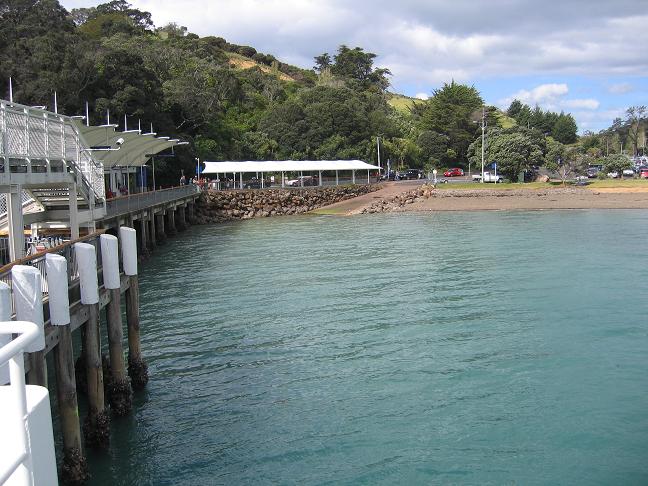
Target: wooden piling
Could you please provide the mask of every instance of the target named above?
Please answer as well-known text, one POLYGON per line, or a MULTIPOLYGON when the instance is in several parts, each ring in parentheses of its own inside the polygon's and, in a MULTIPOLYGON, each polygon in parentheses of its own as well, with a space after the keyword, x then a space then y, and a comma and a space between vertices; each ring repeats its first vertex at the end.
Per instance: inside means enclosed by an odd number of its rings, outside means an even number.
POLYGON ((149 244, 152 251, 156 245, 156 229, 155 214, 152 208, 148 213, 148 217, 149 229, 148 233, 149 239, 149 244))
POLYGON ((126 292, 126 311, 128 331, 128 343, 129 347, 128 364, 128 373, 131 379, 131 385, 134 390, 142 390, 146 385, 149 378, 147 365, 142 359, 140 339, 139 291, 138 276, 134 275, 129 277, 130 284, 126 292))
POLYGON ((172 236, 177 234, 177 231, 175 221, 175 209, 171 208, 170 208, 166 210, 167 219, 166 232, 167 234, 172 236))
POLYGON ((89 316, 86 325, 85 338, 87 389, 89 412, 83 427, 86 443, 89 447, 98 448, 108 447, 109 441, 109 417, 105 409, 104 389, 101 350, 99 322, 99 304, 88 304, 89 316))
POLYGON ((156 221, 156 228, 157 232, 156 235, 156 239, 159 243, 163 243, 166 239, 165 227, 164 222, 164 213, 162 212, 155 215, 156 221))
POLYGON ((47 387, 47 370, 45 352, 44 350, 33 352, 28 354, 29 364, 29 370, 26 380, 27 384, 47 387))
POLYGON ((176 207, 177 222, 176 226, 177 226, 178 231, 184 231, 187 229, 187 225, 185 215, 185 205, 181 205, 176 207))
POLYGON ((70 325, 58 326, 59 336, 59 343, 53 350, 54 363, 56 372, 58 405, 63 439, 63 459, 61 469, 61 478, 65 484, 81 484, 87 480, 88 476, 87 462, 82 450, 75 375, 74 360, 70 325))
POLYGON ((123 326, 122 322, 120 288, 108 290, 110 298, 106 308, 111 374, 111 381, 108 388, 109 392, 109 400, 112 412, 118 416, 123 416, 129 414, 132 408, 132 397, 130 385, 126 372, 123 348, 123 326))

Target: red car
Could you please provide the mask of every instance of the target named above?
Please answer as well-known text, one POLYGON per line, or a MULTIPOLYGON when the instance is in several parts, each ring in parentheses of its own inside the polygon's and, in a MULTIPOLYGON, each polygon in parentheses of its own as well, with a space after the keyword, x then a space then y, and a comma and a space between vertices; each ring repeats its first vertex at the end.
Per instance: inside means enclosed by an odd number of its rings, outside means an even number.
POLYGON ((445 177, 464 176, 464 172, 463 169, 459 168, 451 168, 443 173, 445 177))
POLYGON ((648 168, 641 168, 640 171, 640 178, 647 179, 648 179, 648 168))

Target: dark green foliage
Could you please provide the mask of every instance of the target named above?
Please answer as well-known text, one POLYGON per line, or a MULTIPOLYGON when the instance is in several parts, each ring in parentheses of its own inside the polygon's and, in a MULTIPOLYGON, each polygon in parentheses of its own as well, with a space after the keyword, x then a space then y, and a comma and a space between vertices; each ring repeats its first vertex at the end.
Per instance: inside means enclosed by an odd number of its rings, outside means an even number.
POLYGON ((448 140, 447 150, 442 162, 456 165, 458 161, 461 165, 467 163, 467 156, 468 148, 479 132, 479 126, 476 122, 480 118, 483 101, 478 91, 472 86, 468 86, 452 82, 434 91, 432 96, 426 103, 420 116, 420 124, 422 129, 446 136, 448 140))
POLYGON ((527 105, 522 103, 518 100, 514 100, 506 111, 507 115, 515 119, 519 126, 536 129, 543 133, 551 136, 562 143, 567 144, 576 142, 577 138, 577 125, 571 114, 557 113, 549 111, 544 111, 537 105, 533 110, 527 105))
POLYGON ((556 119, 551 130, 551 134, 553 138, 562 143, 568 144, 576 142, 577 138, 577 126, 575 121, 570 114, 561 113, 556 119))

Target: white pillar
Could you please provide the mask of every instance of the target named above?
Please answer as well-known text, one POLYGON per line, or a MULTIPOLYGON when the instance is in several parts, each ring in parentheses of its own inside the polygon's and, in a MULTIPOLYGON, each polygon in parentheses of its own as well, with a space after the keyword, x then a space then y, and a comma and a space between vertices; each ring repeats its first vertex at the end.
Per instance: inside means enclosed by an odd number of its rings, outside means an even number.
POLYGON ((367 170, 367 184, 370 184, 370 172, 371 171, 367 170))
POLYGON ((336 183, 335 181, 336 186, 339 185, 338 169, 337 171, 336 169, 335 173, 335 177, 336 183))
POLYGON ((16 309, 16 320, 34 322, 39 328, 39 339, 24 349, 29 352, 35 352, 45 350, 44 320, 43 315, 42 288, 42 280, 40 272, 37 268, 31 266, 21 265, 16 265, 11 269, 15 311, 16 309))
POLYGON ((240 189, 243 189, 243 174, 242 172, 238 175, 240 175, 240 189))
POLYGON ((102 234, 100 237, 102 264, 104 288, 109 289, 119 289, 120 287, 118 241, 115 236, 107 234, 102 234))
POLYGON ((10 261, 13 261, 25 257, 24 221, 23 218, 21 197, 22 193, 22 185, 11 185, 8 195, 8 204, 9 244, 10 261))
POLYGON ((137 275, 138 270, 137 263, 137 251, 136 230, 128 227, 120 227, 119 234, 120 232, 120 238, 122 257, 123 267, 125 275, 132 276, 137 275))
POLYGON ((79 220, 78 213, 77 194, 77 190, 76 183, 70 183, 69 186, 69 220, 70 224, 71 240, 75 240, 79 238, 79 220))
POLYGON ((323 185, 322 178, 322 172, 320 169, 319 174, 319 186, 322 186, 323 185))
POLYGON ((300 186, 303 187, 303 173, 304 172, 300 171, 300 186))
POLYGON ((99 302, 96 254, 94 246, 86 243, 76 243, 74 246, 75 256, 77 261, 77 265, 79 273, 81 303, 85 305, 97 304, 99 302))
MULTIPOLYGON (((11 300, 11 288, 5 283, 0 281, 0 326, 2 326, 2 322, 6 322, 11 320, 12 309, 11 300)), ((8 364, 0 365, 0 385, 6 385, 9 381, 9 371, 8 364)), ((1 347, 11 342, 12 338, 10 334, 0 334, 0 347, 1 347)))
POLYGON ((281 187, 284 188, 285 186, 285 178, 283 170, 281 173, 281 187))
POLYGON ((356 183, 355 178, 355 170, 352 170, 352 183, 354 184, 356 183))
POLYGON ((49 299, 50 319, 51 325, 66 325, 70 323, 69 301, 68 290, 68 266, 66 258, 60 255, 49 253, 46 256, 46 275, 48 286, 49 299))

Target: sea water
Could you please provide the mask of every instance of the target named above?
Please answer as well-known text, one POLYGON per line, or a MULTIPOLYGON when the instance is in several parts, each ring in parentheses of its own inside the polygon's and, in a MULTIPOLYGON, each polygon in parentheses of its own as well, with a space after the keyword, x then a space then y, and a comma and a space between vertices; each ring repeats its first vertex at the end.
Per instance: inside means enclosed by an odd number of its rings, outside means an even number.
POLYGON ((110 485, 291 484, 647 484, 648 476, 648 211, 554 211, 550 212, 491 212, 371 215, 354 217, 320 216, 282 217, 191 228, 159 248, 141 268, 142 349, 152 377, 145 392, 136 395, 132 417, 114 420, 109 453, 90 454, 92 484, 110 485))

